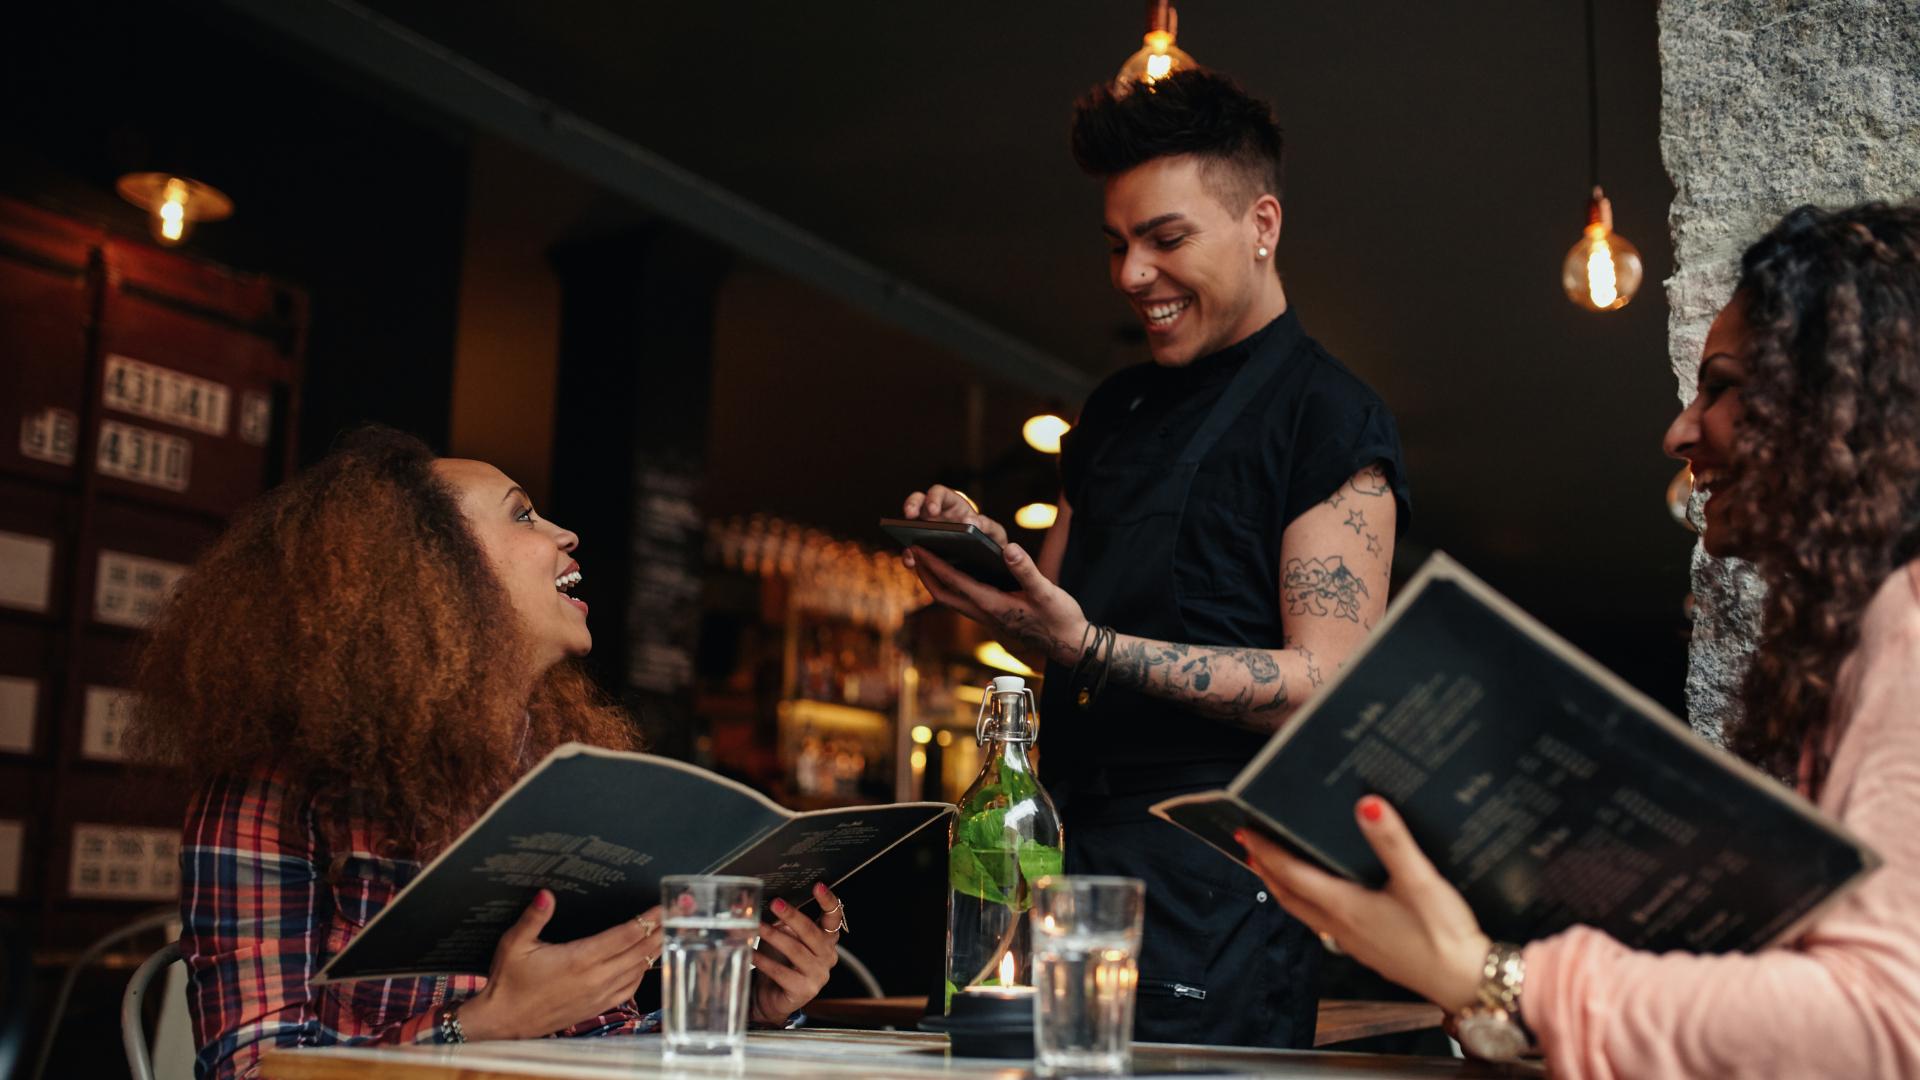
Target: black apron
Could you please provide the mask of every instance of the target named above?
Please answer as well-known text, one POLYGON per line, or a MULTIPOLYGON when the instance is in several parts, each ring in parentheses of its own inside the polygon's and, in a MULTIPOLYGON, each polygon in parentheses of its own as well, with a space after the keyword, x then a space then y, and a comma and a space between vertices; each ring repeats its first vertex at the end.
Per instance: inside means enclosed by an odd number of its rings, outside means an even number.
MULTIPOLYGON (((1310 1048, 1314 1036, 1320 947, 1315 937, 1268 897, 1258 879, 1185 832, 1148 814, 1150 804, 1177 793, 1224 786, 1267 740, 1156 699, 1109 685, 1087 714, 1074 704, 1067 670, 1054 666, 1046 683, 1049 704, 1041 725, 1041 763, 1047 786, 1062 810, 1068 873, 1130 875, 1146 882, 1146 914, 1134 1037, 1146 1041, 1310 1048)), ((1188 443, 1173 461, 1121 466, 1104 464, 1112 445, 1096 449, 1073 511, 1061 585, 1080 602, 1090 621, 1149 639, 1194 643, 1179 602, 1174 565, 1177 538, 1201 461, 1305 340, 1298 331, 1269 336, 1245 359, 1188 443)), ((1266 647, 1281 645, 1277 595, 1272 639, 1266 647)))

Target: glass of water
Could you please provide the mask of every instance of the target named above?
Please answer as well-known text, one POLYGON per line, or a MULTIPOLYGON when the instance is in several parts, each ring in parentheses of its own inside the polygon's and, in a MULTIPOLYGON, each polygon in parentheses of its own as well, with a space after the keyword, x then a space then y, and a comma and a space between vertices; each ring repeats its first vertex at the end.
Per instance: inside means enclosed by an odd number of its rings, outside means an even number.
POLYGON ((1055 876, 1041 879, 1035 886, 1032 914, 1033 969, 1035 987, 1035 1042, 1039 1066, 1047 1073, 1125 1073, 1129 1068, 1144 901, 1144 883, 1131 877, 1055 876))
POLYGON ((662 1021, 667 1055, 737 1055, 743 1053, 750 1000, 751 950, 759 931, 760 878, 733 876, 683 875, 662 878, 665 946, 662 956, 662 1021))

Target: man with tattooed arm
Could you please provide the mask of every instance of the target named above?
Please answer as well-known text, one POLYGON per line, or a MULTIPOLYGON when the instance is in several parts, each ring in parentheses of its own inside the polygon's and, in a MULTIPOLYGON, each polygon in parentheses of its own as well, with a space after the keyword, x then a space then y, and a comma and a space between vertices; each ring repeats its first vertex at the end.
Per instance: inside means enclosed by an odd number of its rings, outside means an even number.
POLYGON ((1102 181, 1111 282, 1143 324, 1153 361, 1115 373, 1094 391, 1062 445, 1059 514, 1036 560, 957 492, 937 485, 906 498, 904 516, 974 523, 1002 543, 1019 592, 988 588, 919 548, 906 556, 936 598, 1046 661, 1039 768, 1063 815, 1068 872, 1136 876, 1148 884, 1135 1036, 1143 1040, 1308 1047, 1314 1036, 1320 943, 1244 874, 1183 832, 1148 815, 1147 806, 1173 794, 1225 785, 1289 715, 1357 646, 1385 610, 1393 548, 1410 510, 1396 424, 1377 395, 1303 332, 1274 263, 1282 222, 1282 136, 1268 107, 1212 72, 1184 72, 1128 94, 1097 87, 1077 104, 1071 142, 1080 167, 1102 181))

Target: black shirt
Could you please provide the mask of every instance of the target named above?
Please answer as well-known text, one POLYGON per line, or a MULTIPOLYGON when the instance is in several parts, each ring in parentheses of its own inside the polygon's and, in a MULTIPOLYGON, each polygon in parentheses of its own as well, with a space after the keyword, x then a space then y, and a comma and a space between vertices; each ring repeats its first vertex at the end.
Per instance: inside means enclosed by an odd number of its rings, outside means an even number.
MULTIPOLYGON (((1175 544, 1173 571, 1181 615, 1192 632, 1191 644, 1280 648, 1283 642, 1279 595, 1280 543, 1285 527, 1315 504, 1325 501, 1356 472, 1378 461, 1388 474, 1397 503, 1396 531, 1404 532, 1412 518, 1410 497, 1394 418, 1376 393, 1304 332, 1291 308, 1247 339, 1179 368, 1145 363, 1116 373, 1095 389, 1063 443, 1060 465, 1067 504, 1083 504, 1090 462, 1143 465, 1172 463, 1236 373, 1258 349, 1285 349, 1284 365, 1228 428, 1197 468, 1175 544)), ((1067 673, 1055 667, 1048 682, 1050 705, 1042 725, 1043 764, 1060 780, 1102 768, 1155 770, 1171 760, 1204 761, 1237 768, 1264 744, 1266 738, 1219 722, 1190 717, 1177 744, 1169 745, 1161 717, 1115 715, 1103 705, 1139 713, 1138 698, 1109 690, 1088 709, 1078 709, 1064 692, 1067 673)))

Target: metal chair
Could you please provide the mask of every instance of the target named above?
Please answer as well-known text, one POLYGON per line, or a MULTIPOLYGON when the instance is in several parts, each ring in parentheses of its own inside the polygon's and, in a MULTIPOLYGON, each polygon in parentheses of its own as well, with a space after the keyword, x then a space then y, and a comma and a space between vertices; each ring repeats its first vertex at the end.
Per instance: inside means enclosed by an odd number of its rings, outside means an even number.
POLYGON ((31 1080, 40 1080, 44 1077, 56 1038, 72 993, 81 975, 116 945, 141 934, 156 931, 178 932, 169 928, 180 918, 176 906, 154 911, 105 935, 88 946, 70 966, 53 1000, 37 1058, 30 1074, 31 1080))
POLYGON ((145 998, 154 980, 163 974, 171 964, 181 959, 179 943, 176 939, 167 943, 145 960, 132 976, 122 999, 121 1023, 124 1048, 133 1080, 154 1080, 150 1048, 145 1028, 143 1006, 145 998))
POLYGON ((835 946, 840 964, 858 980, 871 998, 881 998, 885 996, 882 986, 867 966, 843 946, 835 946))

